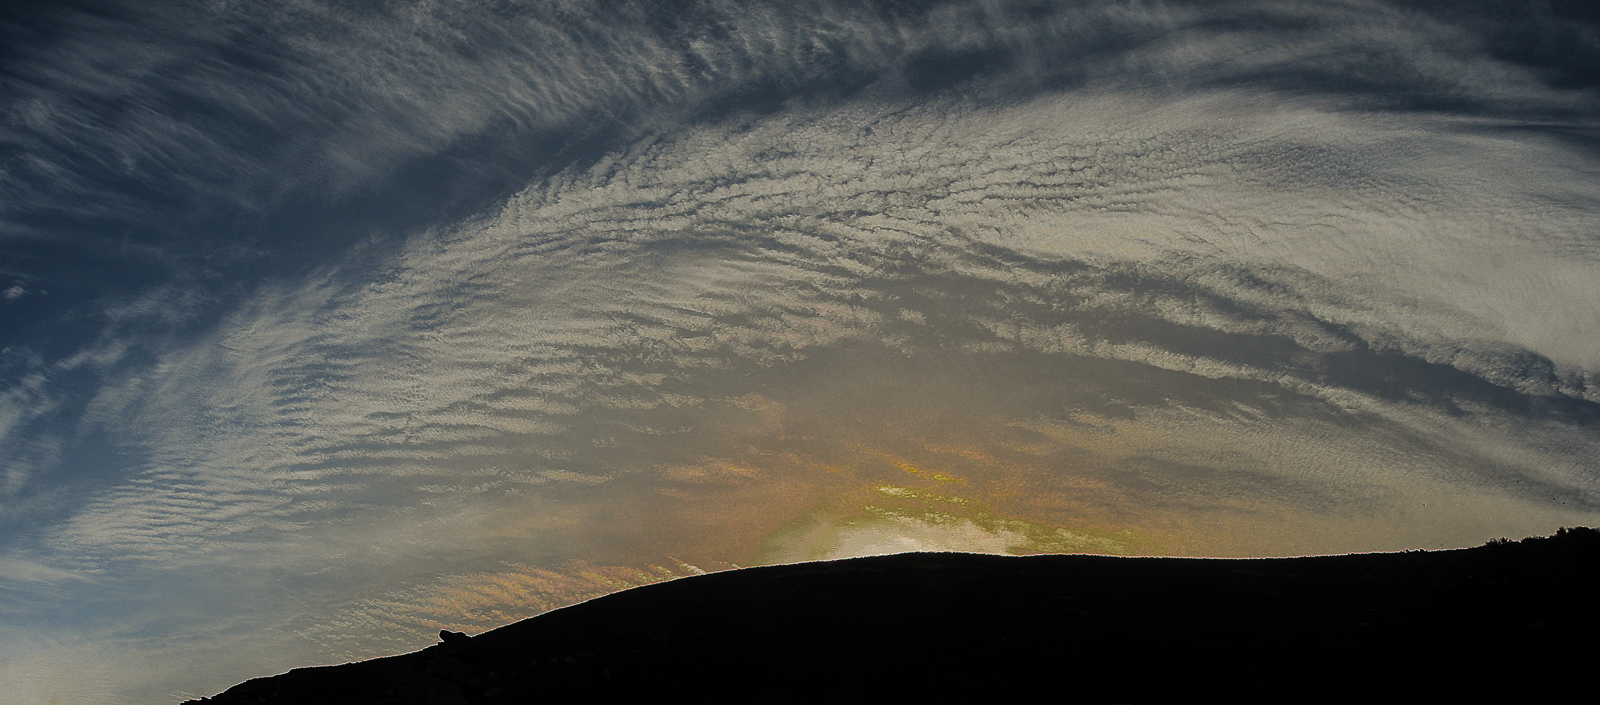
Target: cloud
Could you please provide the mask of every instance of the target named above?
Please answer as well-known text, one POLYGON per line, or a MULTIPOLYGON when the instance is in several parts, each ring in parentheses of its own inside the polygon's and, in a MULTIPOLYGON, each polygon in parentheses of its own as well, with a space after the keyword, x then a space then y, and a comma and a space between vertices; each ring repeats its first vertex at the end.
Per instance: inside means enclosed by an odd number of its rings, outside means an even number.
POLYGON ((50 466, 56 458, 60 448, 60 439, 45 435, 37 435, 40 420, 49 417, 59 409, 44 393, 46 377, 35 372, 10 386, 0 398, 0 434, 7 452, 7 460, 4 485, 7 495, 15 495, 35 471, 50 466))
POLYGON ((0 558, 0 580, 34 583, 92 582, 97 579, 80 571, 58 568, 23 558, 13 557, 0 558))
MULTIPOLYGON (((1582 307, 1533 325, 1546 299, 1585 301, 1593 278, 1544 276, 1479 265, 1471 258, 1490 247, 1527 267, 1593 267, 1567 253, 1568 229, 1593 214, 1534 201, 1541 184, 1570 184, 1542 142, 1442 132, 1453 122, 1280 107, 1265 115, 1232 93, 1183 99, 1089 93, 997 106, 948 99, 917 105, 864 101, 842 108, 800 109, 659 138, 563 173, 516 198, 491 219, 423 237, 371 269, 333 269, 267 290, 224 323, 210 342, 168 359, 134 422, 150 445, 148 470, 87 507, 60 535, 75 550, 156 557, 185 555, 216 540, 265 545, 346 521, 374 521, 371 508, 421 503, 428 487, 473 488, 503 499, 561 494, 562 476, 606 484, 655 464, 710 452, 723 442, 708 417, 724 397, 760 389, 817 357, 863 345, 919 356, 1046 355, 1032 375, 1080 359, 1115 362, 1123 379, 1087 392, 1065 387, 1056 402, 1142 410, 1277 403, 1311 419, 1341 417, 1440 454, 1451 414, 1560 428, 1576 446, 1593 420, 1595 362, 1563 337, 1595 328, 1582 307), (1543 175, 1485 193, 1481 185, 1512 161, 1543 175), (1521 419, 1504 405, 1536 395, 1571 410, 1521 419), (1386 159, 1399 145, 1460 145, 1421 150, 1386 159), (1143 384, 1168 384, 1164 402, 1143 384)), ((1438 482, 1460 482, 1478 467, 1498 478, 1534 473, 1526 447, 1507 432, 1500 452, 1484 447, 1454 471, 1429 463, 1438 482)), ((1585 478, 1540 480, 1578 492, 1585 478)))
POLYGON ((712 106, 781 99, 789 91, 823 91, 881 81, 936 90, 975 76, 1013 93, 1066 84, 1115 87, 1164 85, 1174 90, 1246 86, 1364 105, 1474 109, 1516 114, 1583 113, 1594 96, 1543 81, 1536 67, 1496 58, 1486 44, 1551 32, 1548 11, 1530 10, 1504 30, 1469 13, 1428 13, 1381 3, 1312 4, 1239 2, 1188 4, 1096 2, 1064 4, 951 2, 904 8, 818 1, 769 6, 708 2, 685 2, 669 11, 644 3, 508 2, 490 10, 464 3, 401 3, 366 9, 310 1, 290 3, 192 3, 92 13, 62 7, 34 19, 50 31, 20 32, 10 67, 4 140, 17 154, 0 178, 8 195, 9 228, 37 233, 19 214, 57 213, 150 223, 224 208, 267 209, 280 198, 331 188, 340 193, 378 182, 410 160, 461 151, 475 139, 487 139, 495 149, 464 153, 492 172, 495 151, 528 156, 518 145, 545 133, 583 133, 582 124, 661 125, 712 106))

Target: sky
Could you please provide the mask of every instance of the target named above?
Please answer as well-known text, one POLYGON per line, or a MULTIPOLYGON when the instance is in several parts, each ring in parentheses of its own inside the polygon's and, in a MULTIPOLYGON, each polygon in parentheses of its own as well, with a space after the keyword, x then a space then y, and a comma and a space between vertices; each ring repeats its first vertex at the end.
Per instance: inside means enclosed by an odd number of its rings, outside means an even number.
POLYGON ((736 567, 912 550, 1241 557, 1464 547, 1600 521, 1600 14, 1583 2, 730 1, 9 2, 0 12, 0 678, 2 703, 178 703, 259 675, 421 649, 443 628, 474 633, 627 587, 736 567))

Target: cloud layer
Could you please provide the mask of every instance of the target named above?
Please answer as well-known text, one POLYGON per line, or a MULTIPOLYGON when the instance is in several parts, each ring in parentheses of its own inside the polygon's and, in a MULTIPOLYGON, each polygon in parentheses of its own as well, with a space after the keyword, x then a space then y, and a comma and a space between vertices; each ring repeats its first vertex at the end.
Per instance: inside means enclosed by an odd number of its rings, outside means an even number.
POLYGON ((1594 26, 1539 7, 1499 25, 1483 13, 1391 4, 1204 3, 669 4, 388 5, 372 12, 312 3, 43 11, 11 26, 4 99, 6 302, 77 336, 19 333, 5 344, 0 439, 6 469, 0 583, 15 594, 0 655, 16 682, 81 701, 170 701, 278 668, 413 649, 439 628, 479 630, 626 586, 737 565, 913 548, 1216 555, 1285 554, 1457 546, 1597 521, 1600 407, 1600 259, 1591 80, 1567 57, 1596 51, 1594 26), (80 267, 158 261, 129 282, 86 288, 40 252, 63 247, 80 267), (63 309, 39 303, 65 285, 83 288, 63 309), (60 677, 92 652, 102 674, 60 677), (33 626, 61 631, 50 645, 29 642, 33 626))

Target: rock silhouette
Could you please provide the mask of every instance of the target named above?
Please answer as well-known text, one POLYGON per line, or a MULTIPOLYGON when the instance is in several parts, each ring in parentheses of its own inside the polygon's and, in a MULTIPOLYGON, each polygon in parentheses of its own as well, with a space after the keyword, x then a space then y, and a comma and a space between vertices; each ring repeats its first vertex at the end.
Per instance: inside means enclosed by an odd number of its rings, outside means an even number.
POLYGON ((1071 702, 1189 702, 1212 698, 1249 702, 1405 701, 1462 697, 1571 698, 1567 686, 1586 682, 1595 665, 1595 579, 1600 571, 1600 531, 1579 527, 1556 535, 1458 550, 1272 559, 1121 558, 1079 555, 1015 557, 927 552, 745 569, 671 581, 620 592, 473 636, 441 631, 442 643, 408 654, 253 679, 198 703, 225 705, 268 703, 507 704, 570 698, 605 701, 675 695, 699 700, 790 701, 938 698, 1032 699, 1071 702))

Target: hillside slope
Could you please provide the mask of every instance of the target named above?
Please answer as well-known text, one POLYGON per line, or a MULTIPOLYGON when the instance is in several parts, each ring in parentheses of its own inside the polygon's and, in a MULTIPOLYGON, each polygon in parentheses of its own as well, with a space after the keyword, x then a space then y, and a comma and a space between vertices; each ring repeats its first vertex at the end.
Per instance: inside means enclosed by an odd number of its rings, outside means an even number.
POLYGON ((1549 537, 1450 551, 1245 560, 1104 557, 1076 555, 1018 557, 941 553, 910 554, 735 570, 641 587, 548 613, 472 637, 446 633, 443 642, 415 653, 254 679, 196 703, 223 705, 270 703, 533 703, 555 697, 654 698, 674 693, 714 700, 904 699, 921 696, 1008 698, 1046 689, 1051 700, 1073 702, 1184 701, 1208 692, 1246 701, 1395 700, 1497 692, 1527 696, 1553 692, 1592 671, 1596 616, 1594 588, 1600 567, 1600 531, 1574 528, 1549 537))

